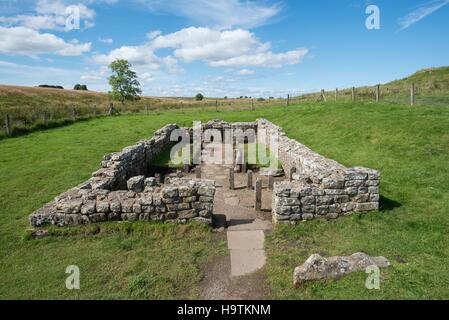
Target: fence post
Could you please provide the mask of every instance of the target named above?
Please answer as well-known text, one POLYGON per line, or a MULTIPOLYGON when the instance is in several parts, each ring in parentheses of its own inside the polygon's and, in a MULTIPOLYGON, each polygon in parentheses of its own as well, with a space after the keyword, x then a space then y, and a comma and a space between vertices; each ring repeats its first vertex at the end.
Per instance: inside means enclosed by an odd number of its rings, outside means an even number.
POLYGON ((262 207, 262 181, 259 177, 256 182, 255 195, 255 210, 257 211, 261 211, 262 207))
POLYGON ((11 124, 11 119, 9 115, 10 114, 6 114, 5 119, 5 128, 6 134, 7 136, 11 136, 12 135, 11 124))
POLYGON ((352 101, 354 102, 356 99, 356 92, 355 87, 352 87, 352 101))
POLYGON ((254 99, 251 99, 251 110, 254 111, 254 99))
POLYGON ((339 100, 338 99, 338 88, 336 88, 335 91, 335 101, 339 100))
POLYGON ((411 93, 411 106, 414 106, 416 102, 415 95, 415 83, 412 83, 410 91, 411 93))
POLYGON ((287 98, 287 106, 291 105, 290 104, 290 95, 288 95, 287 98))
POLYGON ((380 87, 379 83, 376 87, 376 102, 379 102, 380 100, 380 87))
POLYGON ((150 106, 146 105, 146 114, 149 115, 149 107, 150 106))
POLYGON ((43 121, 45 126, 48 126, 48 117, 47 112, 44 111, 43 117, 43 121))
POLYGON ((325 91, 323 88, 321 92, 322 98, 322 99, 325 103, 327 101, 325 93, 325 91))
POLYGON ((96 117, 97 115, 97 107, 98 106, 94 105, 93 110, 93 116, 96 117))
POLYGON ((76 111, 74 107, 72 110, 72 120, 75 121, 76 121, 76 111))
POLYGON ((216 106, 216 112, 218 112, 218 99, 216 99, 215 108, 216 106))
POLYGON ((109 112, 109 116, 112 116, 114 112, 114 107, 112 101, 110 104, 109 112))

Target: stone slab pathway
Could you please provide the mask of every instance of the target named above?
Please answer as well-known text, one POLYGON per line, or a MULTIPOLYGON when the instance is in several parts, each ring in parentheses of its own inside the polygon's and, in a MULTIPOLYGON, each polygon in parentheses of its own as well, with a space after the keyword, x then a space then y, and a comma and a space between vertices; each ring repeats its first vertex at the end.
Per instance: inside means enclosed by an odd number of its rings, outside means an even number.
MULTIPOLYGON (((262 200, 262 211, 254 210, 255 200, 255 191, 247 189, 247 174, 235 173, 235 190, 229 190, 228 173, 229 167, 220 165, 202 164, 202 178, 216 181, 217 190, 214 203, 214 221, 217 228, 223 227, 227 230, 223 236, 227 241, 229 256, 218 259, 209 265, 202 282, 201 299, 228 299, 233 300, 264 299, 268 294, 268 290, 264 285, 266 257, 265 246, 265 234, 272 229, 271 216, 271 191, 267 190, 268 178, 262 177, 264 186, 262 200)), ((254 174, 254 183, 259 176, 254 174)))
POLYGON ((266 262, 266 256, 264 248, 264 244, 265 236, 264 231, 260 230, 254 231, 227 231, 228 249, 230 250, 231 264, 231 277, 238 277, 251 274, 263 268, 266 262))

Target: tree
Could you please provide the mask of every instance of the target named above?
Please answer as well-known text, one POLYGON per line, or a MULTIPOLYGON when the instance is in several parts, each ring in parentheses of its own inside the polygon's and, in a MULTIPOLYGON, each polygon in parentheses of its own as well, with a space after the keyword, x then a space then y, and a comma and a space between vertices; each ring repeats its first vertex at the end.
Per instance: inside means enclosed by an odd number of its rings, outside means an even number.
POLYGON ((125 100, 131 100, 138 99, 142 92, 140 88, 140 84, 137 79, 137 74, 131 70, 132 65, 127 61, 122 59, 118 59, 111 63, 109 67, 114 74, 109 78, 109 84, 111 85, 112 89, 111 95, 116 99, 120 101, 124 104, 125 100))
POLYGON ((199 93, 198 93, 195 98, 196 98, 197 101, 202 101, 204 98, 203 94, 199 93))
POLYGON ((87 86, 85 85, 76 84, 74 87, 74 90, 81 91, 88 91, 87 86))

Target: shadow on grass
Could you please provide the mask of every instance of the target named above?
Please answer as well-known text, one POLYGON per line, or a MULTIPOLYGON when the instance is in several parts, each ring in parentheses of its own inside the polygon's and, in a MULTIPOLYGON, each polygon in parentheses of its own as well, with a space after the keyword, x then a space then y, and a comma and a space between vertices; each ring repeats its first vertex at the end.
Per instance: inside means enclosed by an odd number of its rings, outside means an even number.
POLYGON ((63 120, 51 121, 47 124, 41 123, 35 124, 29 127, 13 127, 12 131, 11 136, 7 136, 6 134, 0 135, 0 140, 2 140, 10 138, 14 138, 27 135, 36 132, 68 126, 80 122, 85 122, 95 118, 106 117, 102 115, 100 116, 94 117, 79 118, 75 120, 71 120, 67 119, 63 120))
POLYGON ((402 207, 402 204, 394 200, 381 196, 380 199, 380 212, 387 212, 393 210, 393 209, 402 207))

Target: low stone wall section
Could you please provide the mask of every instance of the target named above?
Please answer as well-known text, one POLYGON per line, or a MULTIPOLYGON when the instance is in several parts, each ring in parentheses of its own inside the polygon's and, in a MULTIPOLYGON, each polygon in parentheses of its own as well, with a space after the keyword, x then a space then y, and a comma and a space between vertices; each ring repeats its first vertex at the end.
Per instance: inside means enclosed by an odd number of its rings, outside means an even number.
POLYGON ((310 220, 323 217, 332 219, 355 212, 365 212, 379 210, 380 192, 379 194, 380 174, 377 170, 361 167, 347 168, 335 161, 324 157, 295 140, 289 138, 281 128, 264 119, 257 120, 258 130, 265 130, 267 143, 271 136, 278 136, 279 154, 279 159, 291 182, 284 182, 276 183, 273 194, 273 220, 277 223, 304 220, 310 220))
POLYGON ((142 176, 136 178, 141 179, 146 185, 140 193, 130 190, 112 191, 104 189, 83 189, 75 188, 65 193, 30 216, 30 222, 33 227, 40 227, 51 224, 62 227, 110 221, 171 221, 182 222, 195 221, 212 225, 213 203, 216 188, 213 181, 181 179, 171 179, 168 186, 154 186, 154 178, 146 179, 142 176))

